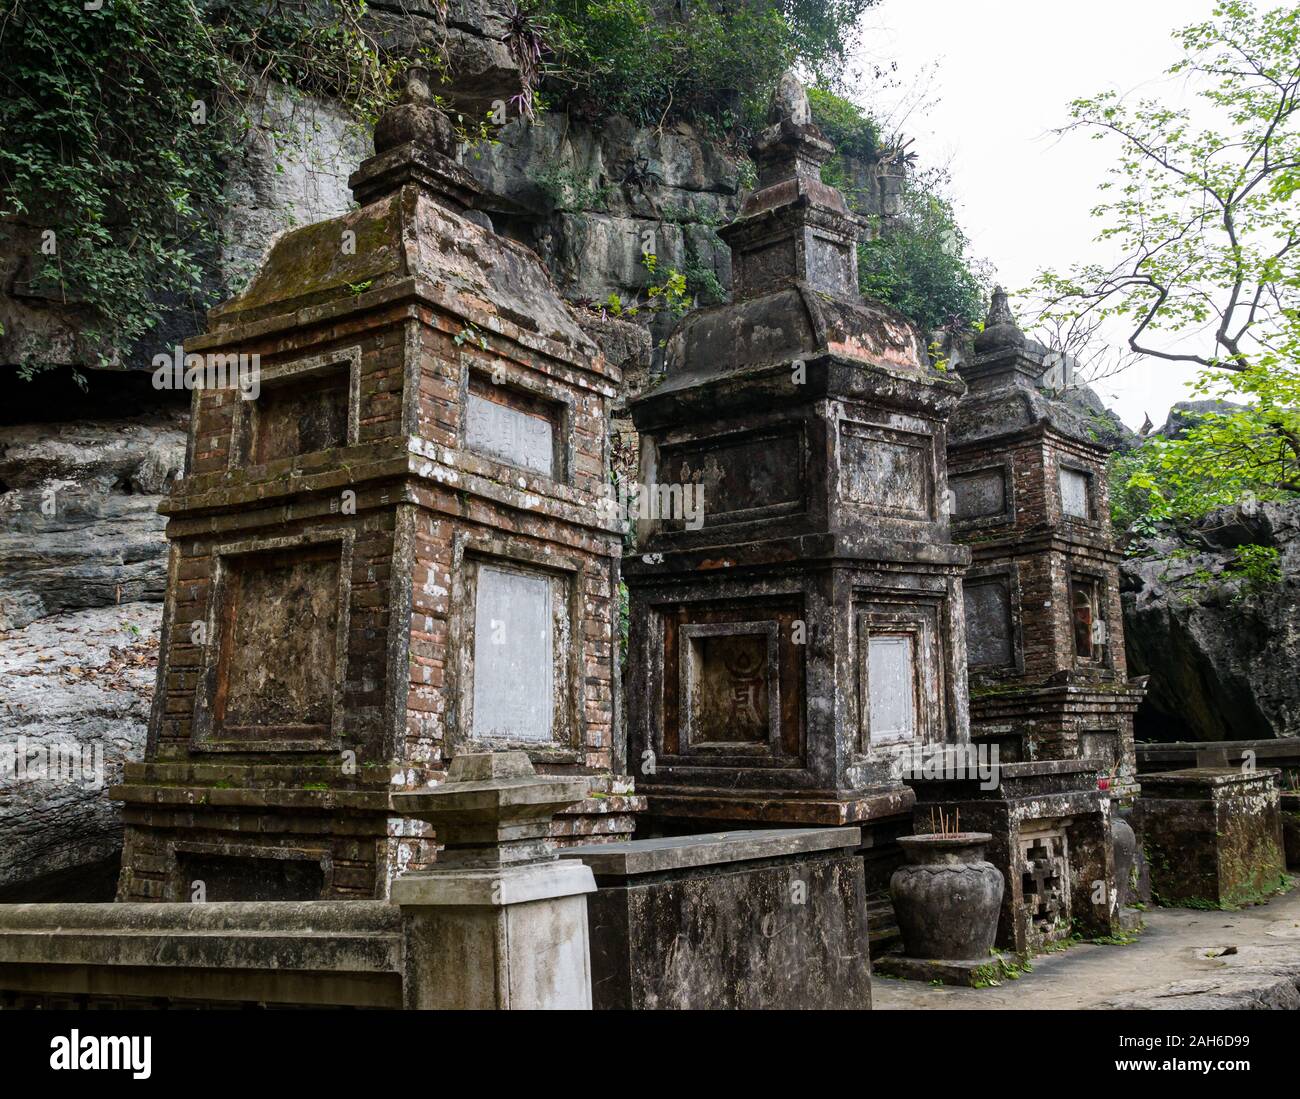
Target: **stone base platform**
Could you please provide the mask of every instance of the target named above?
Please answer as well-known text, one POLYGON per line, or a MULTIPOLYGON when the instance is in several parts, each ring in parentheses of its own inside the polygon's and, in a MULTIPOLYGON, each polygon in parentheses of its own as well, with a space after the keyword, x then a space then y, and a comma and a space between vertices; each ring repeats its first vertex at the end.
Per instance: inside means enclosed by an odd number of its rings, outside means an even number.
POLYGON ((1202 767, 1143 775, 1143 793, 1136 810, 1150 866, 1153 896, 1160 905, 1200 908, 1230 908, 1259 901, 1285 886, 1285 865, 1277 781, 1280 771, 1269 768, 1245 771, 1230 767, 1202 767))
POLYGON ((762 829, 659 838, 560 850, 561 862, 579 858, 595 876, 597 891, 586 898, 590 926, 593 1007, 603 1009, 865 1009, 871 1007, 871 974, 862 863, 856 853, 861 839, 858 827, 762 829))
POLYGON ((891 953, 873 961, 873 972, 881 975, 931 984, 936 982, 946 985, 974 988, 986 987, 992 982, 998 982, 1004 961, 1014 960, 1014 956, 998 954, 985 958, 961 960, 916 959, 891 953))

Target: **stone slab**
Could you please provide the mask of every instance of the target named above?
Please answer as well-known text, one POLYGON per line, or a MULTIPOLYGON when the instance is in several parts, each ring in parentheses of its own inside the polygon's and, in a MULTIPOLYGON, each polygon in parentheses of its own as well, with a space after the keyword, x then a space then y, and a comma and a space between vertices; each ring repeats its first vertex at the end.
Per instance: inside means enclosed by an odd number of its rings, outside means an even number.
POLYGON ((1208 742, 1194 741, 1141 744, 1137 746, 1137 761, 1145 783, 1147 772, 1164 772, 1195 767, 1199 760, 1215 757, 1222 761, 1223 766, 1238 766, 1248 757, 1256 763, 1292 769, 1300 768, 1300 738, 1280 737, 1282 738, 1208 742))
POLYGON ((705 866, 774 858, 842 848, 855 848, 861 843, 861 830, 856 827, 794 828, 731 831, 688 836, 657 838, 610 844, 599 844, 570 848, 560 853, 560 858, 581 860, 599 877, 629 877, 705 866))
POLYGON ((75 1006, 80 996, 114 1001, 111 1006, 154 1005, 159 999, 334 1006, 399 1007, 403 954, 401 913, 393 906, 380 901, 157 903, 0 905, 0 1005, 8 1001, 18 1006, 75 1006))
POLYGON ((395 880, 391 887, 392 900, 399 905, 501 907, 584 894, 595 890, 596 886, 590 869, 573 861, 558 861, 494 868, 421 871, 405 875, 395 880))
POLYGON ((1166 798, 1196 798, 1207 797, 1219 792, 1230 792, 1233 787, 1249 787, 1263 777, 1276 779, 1282 772, 1271 768, 1258 768, 1252 771, 1245 771, 1238 768, 1225 766, 1221 767, 1194 767, 1143 775, 1142 786, 1149 791, 1151 797, 1166 798))
POLYGON ((997 978, 1004 955, 994 955, 988 958, 963 960, 916 959, 892 953, 874 960, 873 971, 878 974, 908 980, 974 988, 986 985, 997 978))

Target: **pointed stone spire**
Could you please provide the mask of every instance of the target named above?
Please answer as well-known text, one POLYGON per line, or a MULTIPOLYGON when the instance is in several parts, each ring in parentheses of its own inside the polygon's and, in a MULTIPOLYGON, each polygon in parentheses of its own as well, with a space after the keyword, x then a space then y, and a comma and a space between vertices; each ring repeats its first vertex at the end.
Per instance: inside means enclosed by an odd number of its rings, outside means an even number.
POLYGON ((795 178, 820 181, 820 166, 834 154, 834 149, 813 122, 806 90, 792 72, 787 71, 780 78, 770 101, 768 113, 768 125, 760 135, 751 150, 759 171, 759 190, 765 189, 777 183, 795 178))
POLYGON ((994 288, 984 329, 974 340, 974 346, 977 353, 983 353, 1006 348, 1016 348, 1025 347, 1026 337, 1018 326, 1010 309, 1008 295, 999 284, 994 288))
POLYGON ((719 233, 732 249, 734 301, 746 300, 791 280, 803 281, 813 290, 848 299, 857 298, 856 243, 863 229, 860 219, 850 212, 840 191, 821 182, 820 168, 835 152, 813 121, 806 90, 792 72, 783 73, 771 97, 766 128, 760 133, 750 151, 758 170, 758 186, 745 202, 738 219, 719 233))
POLYGON ((428 71, 423 65, 412 65, 406 71, 403 91, 398 101, 383 112, 376 124, 374 134, 375 155, 364 161, 350 179, 349 184, 357 201, 363 206, 382 198, 408 183, 416 183, 435 195, 441 204, 461 213, 472 206, 479 189, 472 176, 455 161, 456 149, 455 131, 445 113, 435 104, 428 71))
POLYGON ((454 154, 454 140, 451 125, 445 114, 434 106, 428 71, 424 66, 412 65, 406 71, 403 91, 396 104, 385 110, 376 123, 374 134, 374 146, 376 154, 381 154, 404 143, 415 141, 424 143, 442 155, 450 157, 454 154))
POLYGON ((769 124, 787 123, 794 127, 806 127, 812 125, 811 109, 805 88, 793 73, 788 70, 782 74, 774 91, 770 105, 767 120, 769 124))

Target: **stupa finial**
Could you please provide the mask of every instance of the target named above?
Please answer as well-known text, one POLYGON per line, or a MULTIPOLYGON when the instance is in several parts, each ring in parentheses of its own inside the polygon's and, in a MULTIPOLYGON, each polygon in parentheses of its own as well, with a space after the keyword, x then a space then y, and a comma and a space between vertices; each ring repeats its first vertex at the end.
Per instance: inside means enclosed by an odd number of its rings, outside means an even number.
POLYGON ((811 109, 806 89, 792 71, 787 70, 781 76, 773 92, 768 113, 768 123, 776 125, 785 124, 800 127, 812 125, 811 109))
POLYGON ((457 138, 455 129, 433 94, 429 68, 416 62, 406 69, 402 91, 398 99, 380 115, 374 130, 375 155, 365 160, 349 181, 357 201, 363 205, 388 195, 407 183, 417 182, 450 209, 461 211, 472 207, 478 187, 470 174, 456 162, 457 138))
POLYGON ((975 339, 975 351, 980 352, 989 351, 1005 347, 1022 347, 1026 342, 1026 337, 1017 324, 1009 304, 1009 296, 1001 285, 996 285, 993 291, 984 329, 975 339))

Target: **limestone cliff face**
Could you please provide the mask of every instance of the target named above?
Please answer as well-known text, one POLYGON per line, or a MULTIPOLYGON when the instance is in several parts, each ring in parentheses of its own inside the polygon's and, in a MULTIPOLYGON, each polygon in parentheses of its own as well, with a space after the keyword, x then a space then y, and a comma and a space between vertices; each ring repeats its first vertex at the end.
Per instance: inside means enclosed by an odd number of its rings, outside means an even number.
POLYGON ((96 398, 43 400, 41 382, 10 414, 26 422, 0 426, 0 901, 111 900, 121 833, 118 807, 103 794, 120 775, 123 760, 142 752, 153 686, 167 553, 157 504, 184 463, 186 406, 161 403, 152 391, 143 399, 104 374, 92 380, 96 398))
MULTIPOLYGON (((632 303, 671 269, 690 274, 692 288, 730 289, 730 254, 713 230, 735 218, 743 195, 741 163, 727 148, 689 123, 671 121, 643 128, 620 116, 581 118, 556 109, 531 122, 518 116, 519 71, 508 45, 507 0, 373 0, 367 7, 364 25, 386 52, 408 57, 427 44, 446 61, 447 81, 434 89, 471 123, 503 102, 512 119, 493 144, 463 151, 461 160, 485 189, 479 207, 498 231, 536 250, 568 300, 593 304, 598 317, 612 293, 632 303), (647 250, 656 253, 658 276, 642 262, 647 250)), ((225 179, 221 253, 214 257, 219 284, 210 288, 219 301, 241 290, 279 234, 339 215, 355 206, 346 180, 371 150, 369 134, 339 104, 266 82, 248 106, 251 128, 225 179)), ((9 246, 0 250, 0 367, 35 358, 85 369, 99 353, 84 337, 88 319, 84 307, 51 298, 28 280, 38 241, 31 231, 5 226, 9 246)), ((845 158, 856 210, 886 217, 898 205, 899 168, 880 171, 878 163, 845 158)), ((126 367, 147 368, 153 356, 203 328, 202 318, 178 307, 135 348, 113 349, 126 367)), ((659 345, 672 326, 671 315, 642 311, 637 321, 659 345)))
POLYGON ((1267 504, 1246 511, 1239 507, 1217 510, 1188 528, 1170 531, 1138 544, 1121 568, 1126 639, 1131 673, 1151 675, 1147 698, 1137 718, 1137 736, 1149 740, 1205 740, 1300 736, 1300 560, 1300 503, 1267 504), (1252 545, 1276 549, 1281 580, 1253 579, 1242 572, 1241 549, 1252 545))
MULTIPOLYGON (((77 306, 36 294, 24 276, 27 250, 15 246, 0 259, 0 365, 22 362, 34 351, 47 360, 79 368, 91 378, 88 398, 46 376, 22 387, 21 400, 0 410, 0 741, 32 749, 33 761, 84 748, 106 771, 102 783, 68 782, 0 768, 0 897, 8 901, 110 897, 120 834, 118 809, 103 796, 123 758, 141 756, 152 694, 160 605, 166 583, 166 548, 157 503, 183 465, 189 402, 153 391, 145 374, 90 370, 99 350, 83 339, 86 318, 77 306)), ((655 250, 662 269, 696 264, 727 286, 730 256, 711 230, 735 215, 740 189, 736 162, 686 124, 649 132, 618 118, 591 123, 556 114, 508 125, 498 145, 464 154, 464 163, 490 192, 481 209, 498 230, 537 251, 568 298, 604 302, 612 292, 630 302, 652 282, 642 252, 655 250)), ((347 179, 371 150, 370 137, 338 104, 268 83, 250 106, 254 126, 225 180, 224 245, 217 259, 222 300, 242 290, 276 239, 287 231, 338 216, 355 207, 347 179)), ((411 54, 421 35, 431 34, 450 64, 451 84, 438 89, 471 119, 518 92, 518 71, 506 45, 505 4, 499 0, 451 0, 442 19, 433 0, 377 0, 368 7, 369 26, 386 49, 411 54)), ((651 336, 642 325, 626 324, 596 308, 576 312, 610 359, 628 367, 638 388, 650 364, 651 336)), ((204 326, 203 318, 178 310, 136 348, 124 349, 122 366, 138 370, 204 326)), ((665 335, 672 318, 662 317, 654 341, 665 335)))
POLYGON ((161 409, 133 415, 119 413, 73 422, 34 422, 0 427, 0 631, 20 629, 37 620, 68 611, 163 599, 166 568, 162 517, 156 513, 157 504, 183 464, 185 450, 184 413, 161 409))

